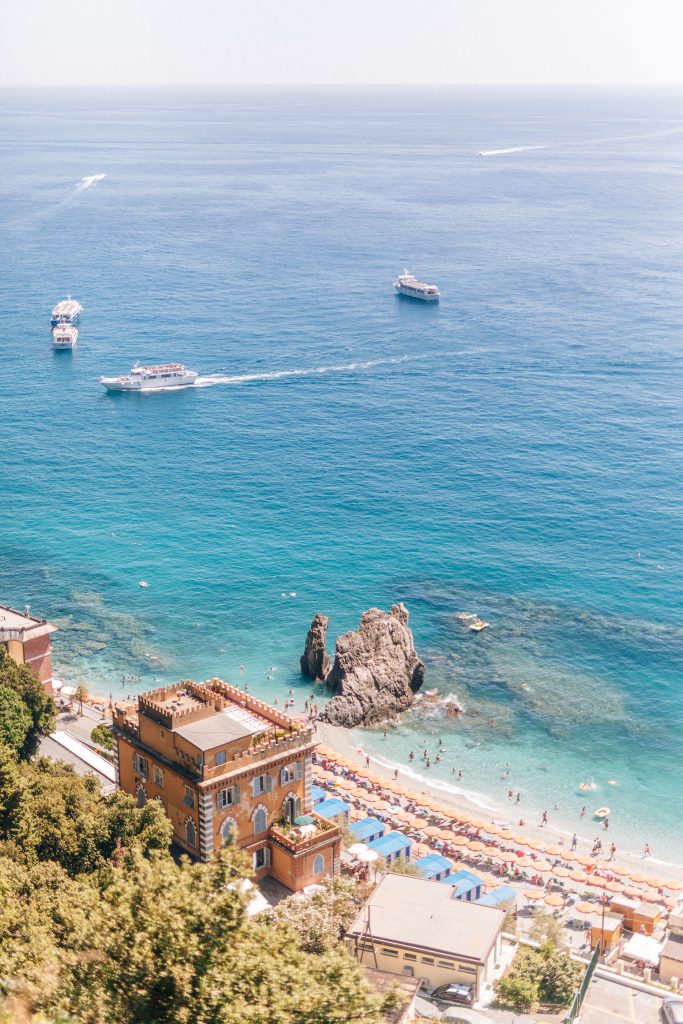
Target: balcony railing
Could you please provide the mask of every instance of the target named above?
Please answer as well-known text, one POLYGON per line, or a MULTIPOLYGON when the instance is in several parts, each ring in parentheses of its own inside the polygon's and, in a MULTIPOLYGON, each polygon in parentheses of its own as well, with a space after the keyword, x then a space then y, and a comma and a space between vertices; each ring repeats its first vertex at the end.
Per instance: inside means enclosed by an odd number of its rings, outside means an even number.
POLYGON ((338 825, 313 813, 308 816, 313 819, 310 825, 298 825, 286 823, 272 824, 269 831, 270 838, 291 852, 297 854, 320 845, 321 841, 328 842, 341 836, 341 830, 338 825))

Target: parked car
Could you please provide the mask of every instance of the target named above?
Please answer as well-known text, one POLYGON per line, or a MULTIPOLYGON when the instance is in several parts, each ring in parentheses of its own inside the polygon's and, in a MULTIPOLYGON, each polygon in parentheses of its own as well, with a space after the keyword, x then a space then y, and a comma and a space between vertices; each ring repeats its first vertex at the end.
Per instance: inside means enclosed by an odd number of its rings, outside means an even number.
POLYGON ((670 997, 664 999, 660 1009, 660 1018, 664 1024, 683 1024, 683 999, 675 997, 670 997))
POLYGON ((467 1006, 471 1006, 474 1001, 474 996, 473 987, 461 984, 453 983, 440 986, 433 990, 430 996, 430 999, 448 1003, 454 1003, 467 1006))
POLYGON ((589 929, 591 926, 589 921, 585 919, 575 918, 571 918, 566 921, 566 926, 572 929, 584 931, 589 929))

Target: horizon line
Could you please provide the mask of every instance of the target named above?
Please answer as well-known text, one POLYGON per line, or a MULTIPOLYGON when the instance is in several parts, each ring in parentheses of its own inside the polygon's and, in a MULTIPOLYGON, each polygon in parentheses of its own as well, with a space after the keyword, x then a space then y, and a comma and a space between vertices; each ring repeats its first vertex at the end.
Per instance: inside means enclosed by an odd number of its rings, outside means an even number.
POLYGON ((398 89, 413 88, 527 88, 531 89, 558 88, 634 89, 643 88, 683 88, 682 82, 510 82, 412 82, 408 83, 390 82, 233 82, 101 82, 75 83, 19 82, 0 83, 0 88, 48 88, 52 90, 63 90, 77 88, 230 88, 246 89, 253 88, 394 88, 398 89))

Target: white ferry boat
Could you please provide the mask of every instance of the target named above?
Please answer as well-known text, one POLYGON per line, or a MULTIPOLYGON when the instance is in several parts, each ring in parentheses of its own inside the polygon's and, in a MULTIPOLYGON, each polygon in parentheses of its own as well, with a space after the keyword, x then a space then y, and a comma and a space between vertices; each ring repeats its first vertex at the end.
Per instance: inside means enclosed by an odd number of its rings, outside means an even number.
POLYGON ((424 301, 439 301, 440 295, 437 286, 428 284, 417 280, 408 270, 404 270, 403 274, 398 276, 397 280, 393 282, 393 285, 399 295, 421 300, 424 301))
POLYGON ((61 301, 55 305, 52 311, 52 316, 51 323, 53 327, 62 324, 74 324, 78 319, 83 310, 83 306, 69 295, 66 300, 61 301))
POLYGON ((54 327, 52 331, 53 347, 56 350, 72 350, 76 347, 78 336, 78 330, 73 324, 61 324, 54 327))
POLYGON ((181 363, 171 363, 150 366, 140 366, 136 364, 128 374, 112 377, 101 377, 97 380, 108 391, 152 391, 184 387, 194 385, 199 374, 193 370, 189 370, 181 363))

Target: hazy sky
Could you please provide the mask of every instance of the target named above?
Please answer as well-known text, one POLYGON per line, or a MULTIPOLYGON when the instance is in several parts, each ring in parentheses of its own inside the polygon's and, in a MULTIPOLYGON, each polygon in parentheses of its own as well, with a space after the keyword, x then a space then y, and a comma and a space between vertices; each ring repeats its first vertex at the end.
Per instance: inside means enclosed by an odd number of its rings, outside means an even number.
POLYGON ((0 0, 0 30, 3 42, 0 81, 4 84, 190 84, 325 83, 331 84, 438 83, 629 83, 682 84, 683 0, 238 0, 0 0))

